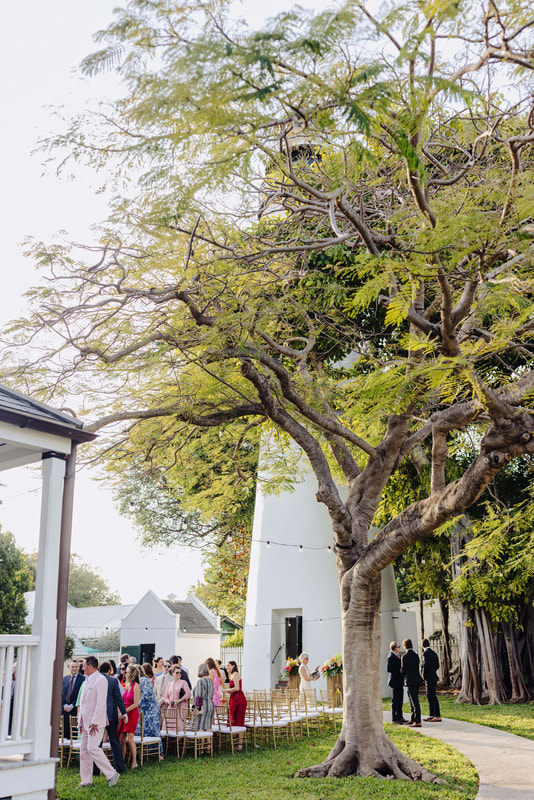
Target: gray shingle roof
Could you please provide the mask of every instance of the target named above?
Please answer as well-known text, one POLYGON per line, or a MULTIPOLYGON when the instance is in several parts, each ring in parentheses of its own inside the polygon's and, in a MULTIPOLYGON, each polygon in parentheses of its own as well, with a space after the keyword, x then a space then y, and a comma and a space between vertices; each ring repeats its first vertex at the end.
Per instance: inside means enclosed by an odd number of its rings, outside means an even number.
POLYGON ((95 435, 82 431, 83 423, 72 415, 55 409, 4 385, 0 383, 0 418, 18 424, 39 430, 51 430, 71 436, 76 440, 86 441, 96 438, 95 435))
POLYGON ((200 634, 219 634, 218 629, 209 623, 209 621, 190 603, 186 601, 179 601, 161 600, 174 614, 180 614, 180 630, 185 633, 200 634))

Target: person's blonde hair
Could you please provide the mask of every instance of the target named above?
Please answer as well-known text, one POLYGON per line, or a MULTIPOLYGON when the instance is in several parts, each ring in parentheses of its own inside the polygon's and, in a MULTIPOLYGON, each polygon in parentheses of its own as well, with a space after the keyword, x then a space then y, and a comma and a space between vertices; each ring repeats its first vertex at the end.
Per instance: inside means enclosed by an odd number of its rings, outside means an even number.
POLYGON ((140 683, 141 672, 141 668, 136 664, 132 664, 130 663, 127 668, 126 673, 126 679, 130 684, 135 683, 140 683))

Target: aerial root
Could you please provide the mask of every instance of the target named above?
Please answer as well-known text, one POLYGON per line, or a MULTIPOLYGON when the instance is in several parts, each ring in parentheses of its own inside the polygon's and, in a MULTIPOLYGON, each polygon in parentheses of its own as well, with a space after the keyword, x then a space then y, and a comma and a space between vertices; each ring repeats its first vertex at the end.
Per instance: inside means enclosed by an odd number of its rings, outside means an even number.
POLYGON ((407 780, 418 780, 429 783, 442 784, 446 782, 402 754, 395 748, 383 748, 381 752, 363 752, 354 745, 346 743, 335 756, 331 753, 329 757, 322 763, 299 770, 294 777, 345 777, 351 775, 388 779, 407 780))

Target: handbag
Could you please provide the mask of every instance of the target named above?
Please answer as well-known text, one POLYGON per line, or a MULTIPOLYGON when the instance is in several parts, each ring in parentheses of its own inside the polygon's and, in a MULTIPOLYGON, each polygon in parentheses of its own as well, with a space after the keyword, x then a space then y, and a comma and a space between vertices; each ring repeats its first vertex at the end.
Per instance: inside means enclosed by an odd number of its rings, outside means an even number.
POLYGON ((194 702, 195 708, 199 710, 202 709, 203 701, 203 700, 202 696, 198 695, 194 698, 194 702))

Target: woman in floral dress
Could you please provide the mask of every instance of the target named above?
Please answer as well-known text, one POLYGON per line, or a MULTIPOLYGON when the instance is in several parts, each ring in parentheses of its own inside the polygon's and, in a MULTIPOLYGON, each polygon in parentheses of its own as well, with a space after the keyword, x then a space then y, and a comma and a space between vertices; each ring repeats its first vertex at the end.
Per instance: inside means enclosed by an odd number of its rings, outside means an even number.
MULTIPOLYGON (((160 709, 159 704, 156 698, 152 684, 149 678, 144 674, 144 670, 140 667, 141 672, 140 683, 140 693, 139 710, 143 712, 143 735, 146 737, 160 737, 160 709)), ((141 734, 140 721, 136 731, 137 736, 141 734)), ((160 760, 163 760, 163 751, 160 743, 160 760)))
POLYGON ((216 707, 220 707, 224 698, 224 682, 219 668, 214 659, 208 657, 205 662, 208 668, 210 677, 213 683, 214 690, 213 693, 213 702, 216 707), (222 699, 221 696, 221 686, 222 688, 222 699))

